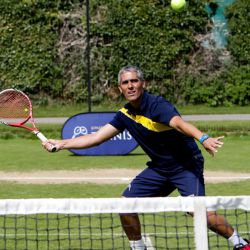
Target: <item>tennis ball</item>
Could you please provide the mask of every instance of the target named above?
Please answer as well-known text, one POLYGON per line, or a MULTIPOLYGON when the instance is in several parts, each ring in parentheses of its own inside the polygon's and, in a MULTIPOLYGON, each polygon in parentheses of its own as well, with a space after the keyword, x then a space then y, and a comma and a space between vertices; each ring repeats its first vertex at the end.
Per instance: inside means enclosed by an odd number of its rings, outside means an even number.
POLYGON ((24 112, 28 112, 28 109, 26 108, 25 107, 24 112))
POLYGON ((178 11, 183 9, 186 5, 186 0, 171 0, 171 5, 172 9, 178 11))

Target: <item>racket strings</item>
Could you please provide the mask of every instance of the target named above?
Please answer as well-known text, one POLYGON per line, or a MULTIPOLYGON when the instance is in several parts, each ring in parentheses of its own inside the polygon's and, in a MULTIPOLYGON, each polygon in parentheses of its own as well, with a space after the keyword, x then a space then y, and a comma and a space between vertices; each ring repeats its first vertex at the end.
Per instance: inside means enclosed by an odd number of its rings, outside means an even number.
POLYGON ((10 90, 6 91, 3 91, 0 95, 0 121, 4 123, 11 124, 16 124, 21 123, 25 121, 30 117, 31 111, 31 107, 29 99, 21 92, 20 92, 16 90, 10 90))

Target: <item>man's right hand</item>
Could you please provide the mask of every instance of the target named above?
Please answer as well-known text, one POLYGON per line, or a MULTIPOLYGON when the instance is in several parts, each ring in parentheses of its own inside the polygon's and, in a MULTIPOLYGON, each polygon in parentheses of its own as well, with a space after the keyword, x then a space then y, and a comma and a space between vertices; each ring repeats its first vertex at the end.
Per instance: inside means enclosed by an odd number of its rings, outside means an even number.
POLYGON ((54 140, 50 139, 42 143, 43 147, 49 152, 57 152, 61 149, 60 146, 59 142, 58 140, 54 140))

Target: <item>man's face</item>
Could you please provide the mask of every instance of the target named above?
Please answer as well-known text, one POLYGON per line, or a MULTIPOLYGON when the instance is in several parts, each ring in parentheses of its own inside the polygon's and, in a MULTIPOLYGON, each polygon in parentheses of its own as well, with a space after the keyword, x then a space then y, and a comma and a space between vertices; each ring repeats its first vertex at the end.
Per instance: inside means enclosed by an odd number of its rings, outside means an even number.
POLYGON ((119 87, 120 92, 123 94, 127 101, 131 102, 132 103, 136 103, 140 101, 140 97, 141 97, 144 90, 145 84, 146 83, 139 80, 136 72, 126 72, 121 75, 121 79, 119 87))

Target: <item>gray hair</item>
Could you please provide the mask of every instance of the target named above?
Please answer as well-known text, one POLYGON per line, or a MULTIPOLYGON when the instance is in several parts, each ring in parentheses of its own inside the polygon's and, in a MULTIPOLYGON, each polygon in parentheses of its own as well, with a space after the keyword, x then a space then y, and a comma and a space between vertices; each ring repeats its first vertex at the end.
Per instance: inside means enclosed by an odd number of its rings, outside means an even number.
POLYGON ((120 85, 121 79, 121 75, 127 72, 134 72, 136 73, 139 80, 143 82, 145 81, 144 76, 144 75, 141 69, 136 66, 131 65, 127 65, 127 66, 122 67, 119 72, 118 75, 118 82, 120 85))

